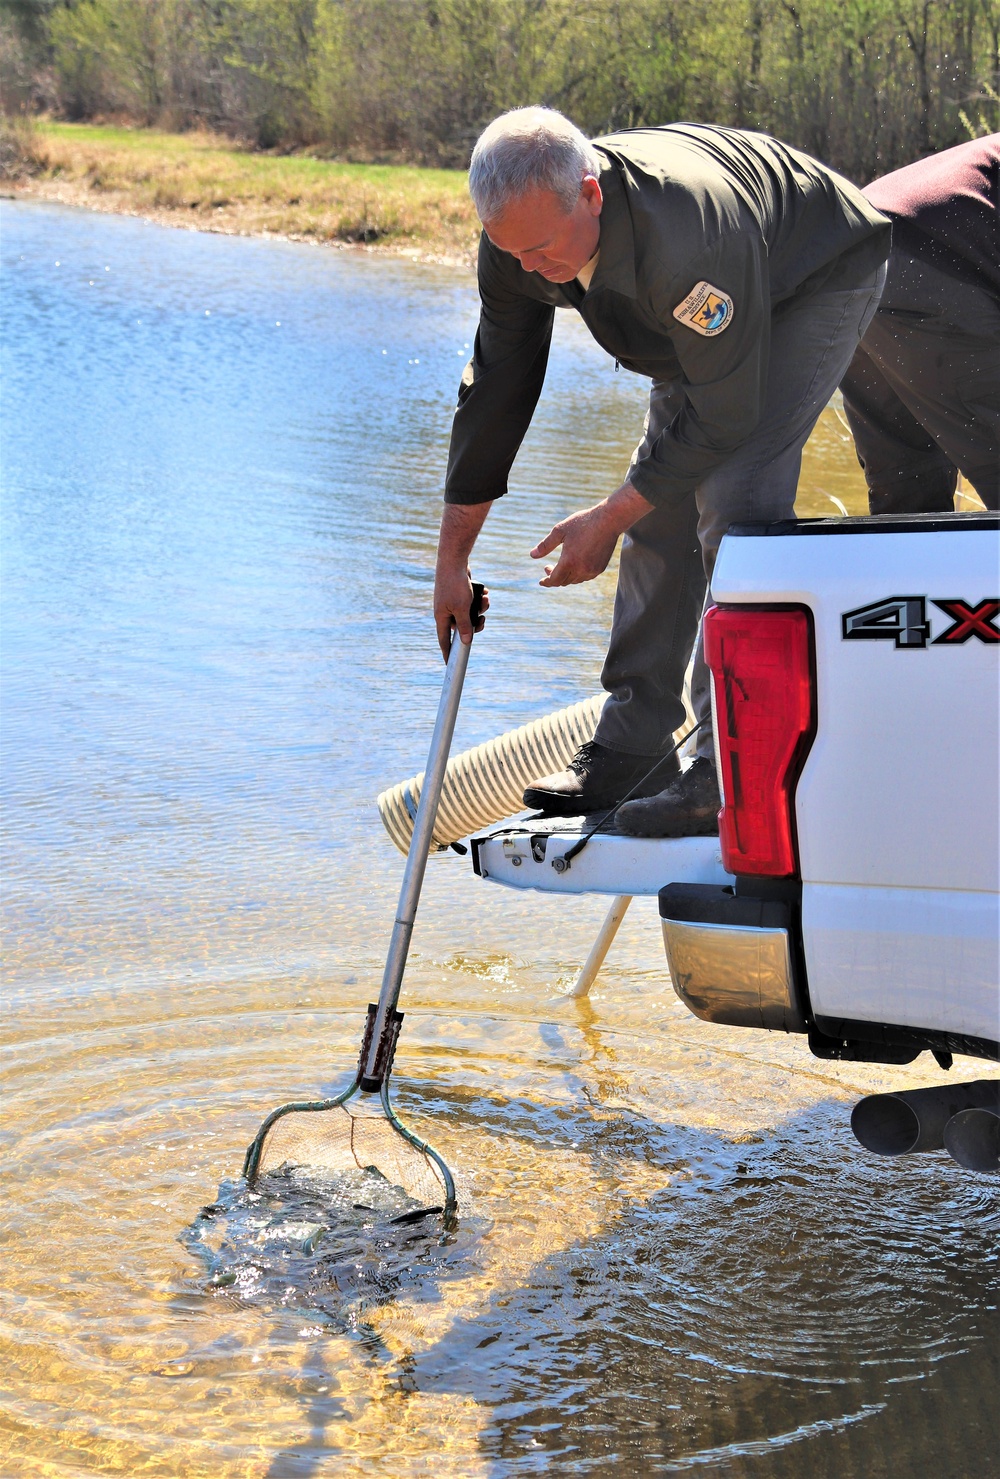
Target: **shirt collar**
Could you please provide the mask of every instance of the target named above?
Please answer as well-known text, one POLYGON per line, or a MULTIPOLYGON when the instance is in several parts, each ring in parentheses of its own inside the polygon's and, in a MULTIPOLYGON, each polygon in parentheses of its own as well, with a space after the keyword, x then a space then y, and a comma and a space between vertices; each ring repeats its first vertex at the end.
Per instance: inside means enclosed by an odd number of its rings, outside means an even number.
POLYGON ((636 297, 635 246, 632 222, 624 180, 616 163, 603 149, 598 149, 601 165, 599 179, 603 196, 603 204, 600 219, 599 259, 591 285, 591 291, 608 288, 632 298, 636 297))
POLYGON ((589 287, 597 267, 599 261, 600 253, 599 248, 584 266, 577 275, 577 280, 586 291, 589 287))

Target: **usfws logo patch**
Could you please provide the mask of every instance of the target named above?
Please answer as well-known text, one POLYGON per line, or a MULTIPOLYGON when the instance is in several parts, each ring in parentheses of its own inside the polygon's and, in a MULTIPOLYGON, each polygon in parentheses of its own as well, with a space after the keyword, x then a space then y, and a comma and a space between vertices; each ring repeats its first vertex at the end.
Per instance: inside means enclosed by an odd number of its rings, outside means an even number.
POLYGON ((727 328, 733 317, 733 299, 706 281, 700 281, 673 311, 673 317, 703 336, 712 337, 722 332, 727 328))

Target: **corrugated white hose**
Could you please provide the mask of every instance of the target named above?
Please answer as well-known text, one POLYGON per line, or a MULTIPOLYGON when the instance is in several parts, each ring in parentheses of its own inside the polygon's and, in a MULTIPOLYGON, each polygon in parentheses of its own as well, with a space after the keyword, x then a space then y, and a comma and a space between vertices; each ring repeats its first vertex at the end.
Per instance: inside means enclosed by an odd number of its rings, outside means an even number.
MULTIPOLYGON (((501 819, 524 809, 522 792, 532 782, 545 775, 563 770, 581 745, 593 737, 607 695, 602 693, 550 714, 465 751, 449 760, 434 827, 433 842, 439 849, 501 819)), ((380 816, 393 842, 405 854, 408 850, 424 777, 421 773, 379 794, 377 801, 380 816)))
MULTIPOLYGON (((563 770, 583 743, 593 738, 607 695, 601 693, 538 719, 452 757, 448 763, 431 844, 440 850, 482 828, 524 809, 523 790, 544 775, 563 770)), ((423 779, 423 772, 379 794, 377 808, 387 832, 401 852, 408 852, 423 779)), ((690 703, 690 671, 684 688, 685 723, 674 737, 677 741, 696 723, 690 703)))

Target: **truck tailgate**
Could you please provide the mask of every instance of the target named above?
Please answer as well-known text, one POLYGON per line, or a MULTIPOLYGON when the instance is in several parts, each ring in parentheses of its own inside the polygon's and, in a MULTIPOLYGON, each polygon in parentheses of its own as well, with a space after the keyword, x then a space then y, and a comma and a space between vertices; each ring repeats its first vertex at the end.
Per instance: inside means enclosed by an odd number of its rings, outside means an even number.
POLYGON ((723 544, 712 583, 718 603, 797 603, 810 607, 815 623, 817 730, 795 793, 802 882, 802 927, 811 1003, 815 1016, 939 1028, 989 1038, 999 1037, 998 958, 1000 863, 1000 797, 998 793, 1000 649, 985 601, 1000 587, 1000 533, 995 515, 960 515, 947 518, 817 521, 732 531, 723 544))

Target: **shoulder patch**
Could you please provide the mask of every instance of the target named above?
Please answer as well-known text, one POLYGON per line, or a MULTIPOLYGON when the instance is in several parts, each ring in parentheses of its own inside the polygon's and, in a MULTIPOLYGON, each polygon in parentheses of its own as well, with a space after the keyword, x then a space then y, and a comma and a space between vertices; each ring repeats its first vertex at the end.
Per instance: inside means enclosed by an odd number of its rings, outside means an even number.
POLYGON ((673 317, 702 336, 711 337, 724 331, 733 319, 733 299, 706 281, 700 281, 673 311, 673 317))

